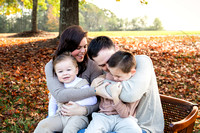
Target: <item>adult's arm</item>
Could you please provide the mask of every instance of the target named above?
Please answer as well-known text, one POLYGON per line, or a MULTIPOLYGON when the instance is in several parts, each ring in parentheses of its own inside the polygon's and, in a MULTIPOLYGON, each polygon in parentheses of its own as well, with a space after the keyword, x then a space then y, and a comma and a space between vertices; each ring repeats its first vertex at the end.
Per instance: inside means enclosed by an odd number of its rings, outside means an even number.
MULTIPOLYGON (((134 102, 140 99, 148 90, 148 89, 150 82, 152 74, 153 65, 151 60, 148 56, 144 55, 138 55, 134 57, 136 57, 136 61, 137 65, 136 68, 136 72, 134 76, 130 79, 127 81, 123 81, 122 83, 122 87, 123 87, 122 91, 120 95, 120 99, 124 102, 130 102, 128 103, 134 102)), ((110 88, 110 84, 106 89, 109 94, 111 95, 110 88)))
MULTIPOLYGON (((82 106, 93 105, 95 105, 97 102, 97 97, 96 96, 90 97, 89 97, 75 102, 82 106)), ((81 86, 81 89, 89 87, 88 83, 86 86, 85 84, 82 88, 81 86)))
POLYGON ((76 101, 87 98, 93 96, 95 96, 95 93, 94 88, 90 87, 89 87, 82 89, 78 88, 76 89, 73 87, 68 88, 64 88, 64 84, 58 81, 58 79, 53 73, 53 67, 52 60, 48 62, 45 67, 45 71, 47 84, 47 88, 48 88, 50 92, 57 101, 63 103, 71 101, 76 101))

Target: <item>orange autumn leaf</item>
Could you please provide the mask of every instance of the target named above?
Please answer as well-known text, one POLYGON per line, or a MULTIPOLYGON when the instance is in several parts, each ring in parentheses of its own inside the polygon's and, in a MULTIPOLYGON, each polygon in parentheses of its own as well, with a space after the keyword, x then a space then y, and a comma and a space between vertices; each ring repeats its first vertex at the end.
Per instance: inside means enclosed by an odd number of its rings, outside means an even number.
POLYGON ((20 74, 20 71, 18 70, 15 71, 16 74, 20 74))
MULTIPOLYGON (((47 116, 48 104, 48 95, 49 91, 46 85, 46 80, 44 68, 46 63, 51 59, 58 43, 54 40, 43 38, 0 38, 0 80, 1 84, 0 91, 0 98, 3 106, 0 106, 0 120, 7 120, 9 123, 2 123, 2 127, 10 126, 14 123, 19 125, 21 131, 25 133, 25 128, 29 127, 29 132, 33 132, 38 122, 47 116), (18 122, 18 120, 23 120, 27 124, 26 126, 18 122)), ((157 78, 158 87, 161 94, 169 95, 188 100, 195 103, 200 104, 200 90, 199 86, 200 68, 200 51, 199 53, 200 45, 200 36, 152 36, 150 37, 113 37, 111 38, 117 47, 123 50, 128 50, 137 55, 143 54, 149 56, 152 60, 157 78)), ((194 128, 200 128, 197 124, 194 128)))

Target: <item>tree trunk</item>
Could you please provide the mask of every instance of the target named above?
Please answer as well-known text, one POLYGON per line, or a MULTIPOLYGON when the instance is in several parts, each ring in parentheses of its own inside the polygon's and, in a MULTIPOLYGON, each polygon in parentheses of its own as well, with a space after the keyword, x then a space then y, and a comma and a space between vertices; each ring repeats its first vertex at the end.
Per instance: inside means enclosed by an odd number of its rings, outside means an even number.
POLYGON ((77 0, 60 0, 60 16, 59 31, 59 37, 65 29, 69 26, 74 25, 79 25, 79 1, 77 0))
POLYGON ((33 4, 32 17, 32 32, 37 32, 38 28, 37 30, 37 10, 38 0, 33 0, 33 4))

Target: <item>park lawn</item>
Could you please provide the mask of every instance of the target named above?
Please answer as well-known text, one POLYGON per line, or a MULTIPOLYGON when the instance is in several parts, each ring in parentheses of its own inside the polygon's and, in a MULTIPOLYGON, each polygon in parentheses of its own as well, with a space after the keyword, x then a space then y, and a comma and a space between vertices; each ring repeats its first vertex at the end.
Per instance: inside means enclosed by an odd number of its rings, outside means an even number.
POLYGON ((178 35, 183 36, 194 35, 198 35, 198 36, 200 35, 200 31, 105 31, 99 32, 100 31, 96 32, 88 32, 89 37, 94 37, 104 35, 112 37, 120 37, 135 36, 169 36, 176 35, 176 36, 178 35))
MULTIPOLYGON (((154 36, 189 36, 193 35, 196 36, 200 36, 200 31, 89 31, 88 34, 88 36, 92 38, 97 36, 101 36, 118 37, 139 37, 143 36, 143 37, 147 36, 145 37, 154 36)), ((18 33, 0 33, 0 38, 3 37, 12 36, 18 33)), ((49 37, 47 34, 47 39, 48 38, 50 38, 58 36, 59 33, 57 32, 47 32, 51 35, 49 37)), ((32 36, 31 38, 33 38, 32 36)))
MULTIPOLYGON (((34 37, 36 38, 0 38, 0 83, 0 124, 1 122, 0 132, 33 132, 34 129, 39 121, 47 116, 48 104, 48 89, 47 91, 44 69, 45 64, 52 58, 52 54, 55 50, 58 42, 53 39, 41 38, 34 37)), ((199 104, 200 94, 199 95, 200 88, 199 79, 200 75, 199 71, 200 57, 200 35, 180 36, 149 36, 137 37, 118 35, 110 37, 118 47, 122 49, 129 50, 135 54, 144 54, 149 56, 152 60, 157 78, 160 94, 168 95, 180 98, 199 104)), ((199 131, 200 127, 200 119, 196 119, 195 131, 199 131)), ((103 35, 107 35, 104 31, 103 35)))

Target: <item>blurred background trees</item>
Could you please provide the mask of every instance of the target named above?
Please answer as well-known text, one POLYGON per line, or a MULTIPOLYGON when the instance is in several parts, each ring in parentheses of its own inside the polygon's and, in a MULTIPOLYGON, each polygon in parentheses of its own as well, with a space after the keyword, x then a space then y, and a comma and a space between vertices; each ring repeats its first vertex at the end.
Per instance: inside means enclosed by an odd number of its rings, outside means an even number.
MULTIPOLYGON (((127 31, 150 30, 163 30, 162 23, 159 19, 160 18, 155 18, 155 20, 151 23, 153 24, 148 24, 148 17, 144 16, 138 17, 139 18, 134 18, 131 20, 118 18, 114 13, 109 10, 105 9, 101 9, 99 8, 95 5, 91 3, 83 2, 79 2, 79 25, 81 25, 85 30, 90 31, 127 31)), ((3 10, 4 6, 0 2, 0 8, 1 12, 0 19, 0 33, 13 33, 27 31, 31 31, 32 29, 31 18, 32 20, 32 10, 29 1, 29 6, 28 6, 23 3, 22 5, 22 3, 17 6, 16 5, 15 13, 9 12, 5 12, 7 11, 3 10), (22 10, 20 12, 16 12, 20 9, 16 9, 19 8, 22 10)), ((40 2, 38 3, 39 5, 37 11, 37 29, 52 32, 58 32, 59 30, 60 9, 60 5, 59 0, 53 1, 55 0, 49 0, 43 1, 45 0, 42 1, 46 3, 45 4, 40 2)))

